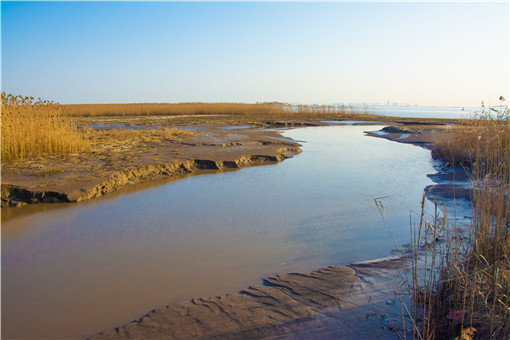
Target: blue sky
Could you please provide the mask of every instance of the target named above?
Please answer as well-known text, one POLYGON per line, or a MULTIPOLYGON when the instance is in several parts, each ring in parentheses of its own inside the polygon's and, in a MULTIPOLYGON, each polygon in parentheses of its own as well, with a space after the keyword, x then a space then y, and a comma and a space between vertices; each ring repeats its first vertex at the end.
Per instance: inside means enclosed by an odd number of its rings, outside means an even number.
POLYGON ((65 103, 186 102, 190 101, 233 102, 280 101, 294 103, 384 103, 388 101, 424 105, 455 106, 479 106, 482 100, 496 104, 499 95, 509 96, 509 2, 476 3, 470 2, 443 3, 439 2, 330 2, 320 3, 298 2, 1 2, 2 91, 54 100, 65 103))

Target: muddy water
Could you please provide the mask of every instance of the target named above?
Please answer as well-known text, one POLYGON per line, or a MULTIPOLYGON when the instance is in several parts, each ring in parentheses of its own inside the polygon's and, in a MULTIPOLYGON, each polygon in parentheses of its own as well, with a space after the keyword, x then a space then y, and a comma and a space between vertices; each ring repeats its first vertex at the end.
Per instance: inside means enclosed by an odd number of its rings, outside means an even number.
POLYGON ((381 196, 386 220, 398 244, 409 242, 409 213, 417 212, 424 188, 432 183, 425 175, 434 172, 429 152, 421 148, 364 136, 363 131, 380 129, 376 126, 337 126, 289 130, 284 134, 303 142, 303 153, 281 163, 229 172, 194 176, 79 204, 27 207, 2 212, 2 338, 32 338, 83 337, 129 322, 157 307, 191 298, 236 292, 252 284, 259 284, 262 277, 283 272, 307 272, 323 266, 343 264, 385 256, 394 246, 373 199, 381 196))

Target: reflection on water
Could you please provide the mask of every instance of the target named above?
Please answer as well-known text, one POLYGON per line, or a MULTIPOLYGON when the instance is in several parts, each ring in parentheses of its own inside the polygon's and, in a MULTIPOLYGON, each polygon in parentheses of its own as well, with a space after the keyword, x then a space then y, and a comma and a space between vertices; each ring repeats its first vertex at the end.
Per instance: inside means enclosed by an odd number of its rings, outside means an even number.
POLYGON ((238 171, 188 177, 183 179, 99 199, 84 204, 20 209, 10 215, 11 208, 3 211, 2 236, 2 337, 83 337, 133 320, 154 308, 195 297, 231 293, 261 282, 262 277, 277 273, 300 271, 307 272, 322 266, 344 264, 388 255, 393 244, 372 199, 381 196, 387 220, 398 243, 408 242, 410 212, 418 210, 424 187, 432 183, 425 175, 434 172, 429 152, 421 148, 364 136, 363 131, 380 129, 375 126, 335 126, 289 130, 284 134, 297 140, 304 140, 303 153, 279 164, 248 168, 238 171))
POLYGON ((460 118, 465 119, 470 119, 475 117, 475 113, 480 111, 480 107, 437 107, 415 106, 368 106, 368 111, 373 114, 386 116, 426 118, 447 118, 456 119, 460 118))

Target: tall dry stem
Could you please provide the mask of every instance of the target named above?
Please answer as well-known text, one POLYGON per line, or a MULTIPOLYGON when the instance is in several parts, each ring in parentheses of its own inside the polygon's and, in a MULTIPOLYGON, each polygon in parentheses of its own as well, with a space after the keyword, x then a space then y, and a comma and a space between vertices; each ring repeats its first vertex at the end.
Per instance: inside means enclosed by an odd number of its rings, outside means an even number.
POLYGON ((119 104, 80 104, 66 105, 71 115, 84 117, 89 116, 122 116, 127 115, 131 116, 146 115, 154 116, 197 115, 249 115, 272 114, 360 114, 357 110, 351 107, 332 105, 292 105, 287 103, 275 102, 268 102, 251 104, 247 103, 207 103, 197 102, 195 103, 141 103, 119 104))
POLYGON ((2 154, 1 158, 3 163, 8 163, 40 156, 55 155, 61 155, 86 149, 88 145, 72 124, 62 105, 53 102, 40 99, 36 100, 32 97, 15 96, 11 94, 2 93, 1 120, 2 154))
POLYGON ((414 335, 418 339, 450 339, 455 338, 510 339, 510 214, 509 196, 510 178, 510 121, 507 108, 503 108, 495 117, 486 112, 466 126, 455 127, 450 134, 436 141, 436 154, 453 164, 460 164, 468 169, 473 184, 472 207, 472 222, 464 231, 451 224, 442 226, 439 234, 433 233, 432 238, 442 241, 437 244, 429 242, 430 238, 426 233, 430 230, 438 230, 438 219, 429 224, 422 216, 418 229, 413 232, 413 249, 417 255, 420 247, 425 249, 425 270, 420 272, 419 255, 415 256, 413 271, 414 317, 418 326, 414 335))

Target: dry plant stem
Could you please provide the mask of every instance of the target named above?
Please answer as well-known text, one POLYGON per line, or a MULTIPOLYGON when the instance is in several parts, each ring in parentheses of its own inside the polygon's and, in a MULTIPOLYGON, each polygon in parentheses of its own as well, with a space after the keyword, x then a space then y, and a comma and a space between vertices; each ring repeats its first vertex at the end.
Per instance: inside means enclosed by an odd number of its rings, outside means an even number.
POLYGON ((199 103, 162 103, 120 104, 84 104, 66 105, 71 115, 84 117, 89 116, 113 116, 136 115, 152 115, 167 116, 190 115, 244 115, 267 114, 353 114, 359 111, 348 106, 324 105, 293 105, 285 103, 273 102, 251 104, 243 103, 199 103))
POLYGON ((418 254, 421 244, 425 243, 425 268, 431 268, 428 275, 426 269, 422 278, 418 269, 418 255, 414 256, 413 273, 414 315, 415 321, 424 318, 418 330, 413 336, 418 339, 432 339, 453 338, 510 339, 510 202, 509 198, 510 178, 510 119, 507 108, 494 119, 482 114, 481 119, 474 121, 468 126, 453 128, 449 139, 439 138, 436 143, 436 155, 449 160, 453 164, 461 164, 470 170, 473 187, 472 205, 473 209, 471 225, 464 231, 448 224, 437 213, 438 204, 435 205, 435 219, 430 223, 424 219, 423 206, 419 225, 411 231, 414 253, 418 254), (442 238, 440 244, 435 241, 442 238))
POLYGON ((56 155, 62 155, 87 149, 88 145, 82 136, 72 124, 62 105, 49 101, 37 100, 33 98, 18 96, 2 93, 1 97, 2 103, 1 131, 2 143, 2 163, 8 163, 41 156, 56 155))

